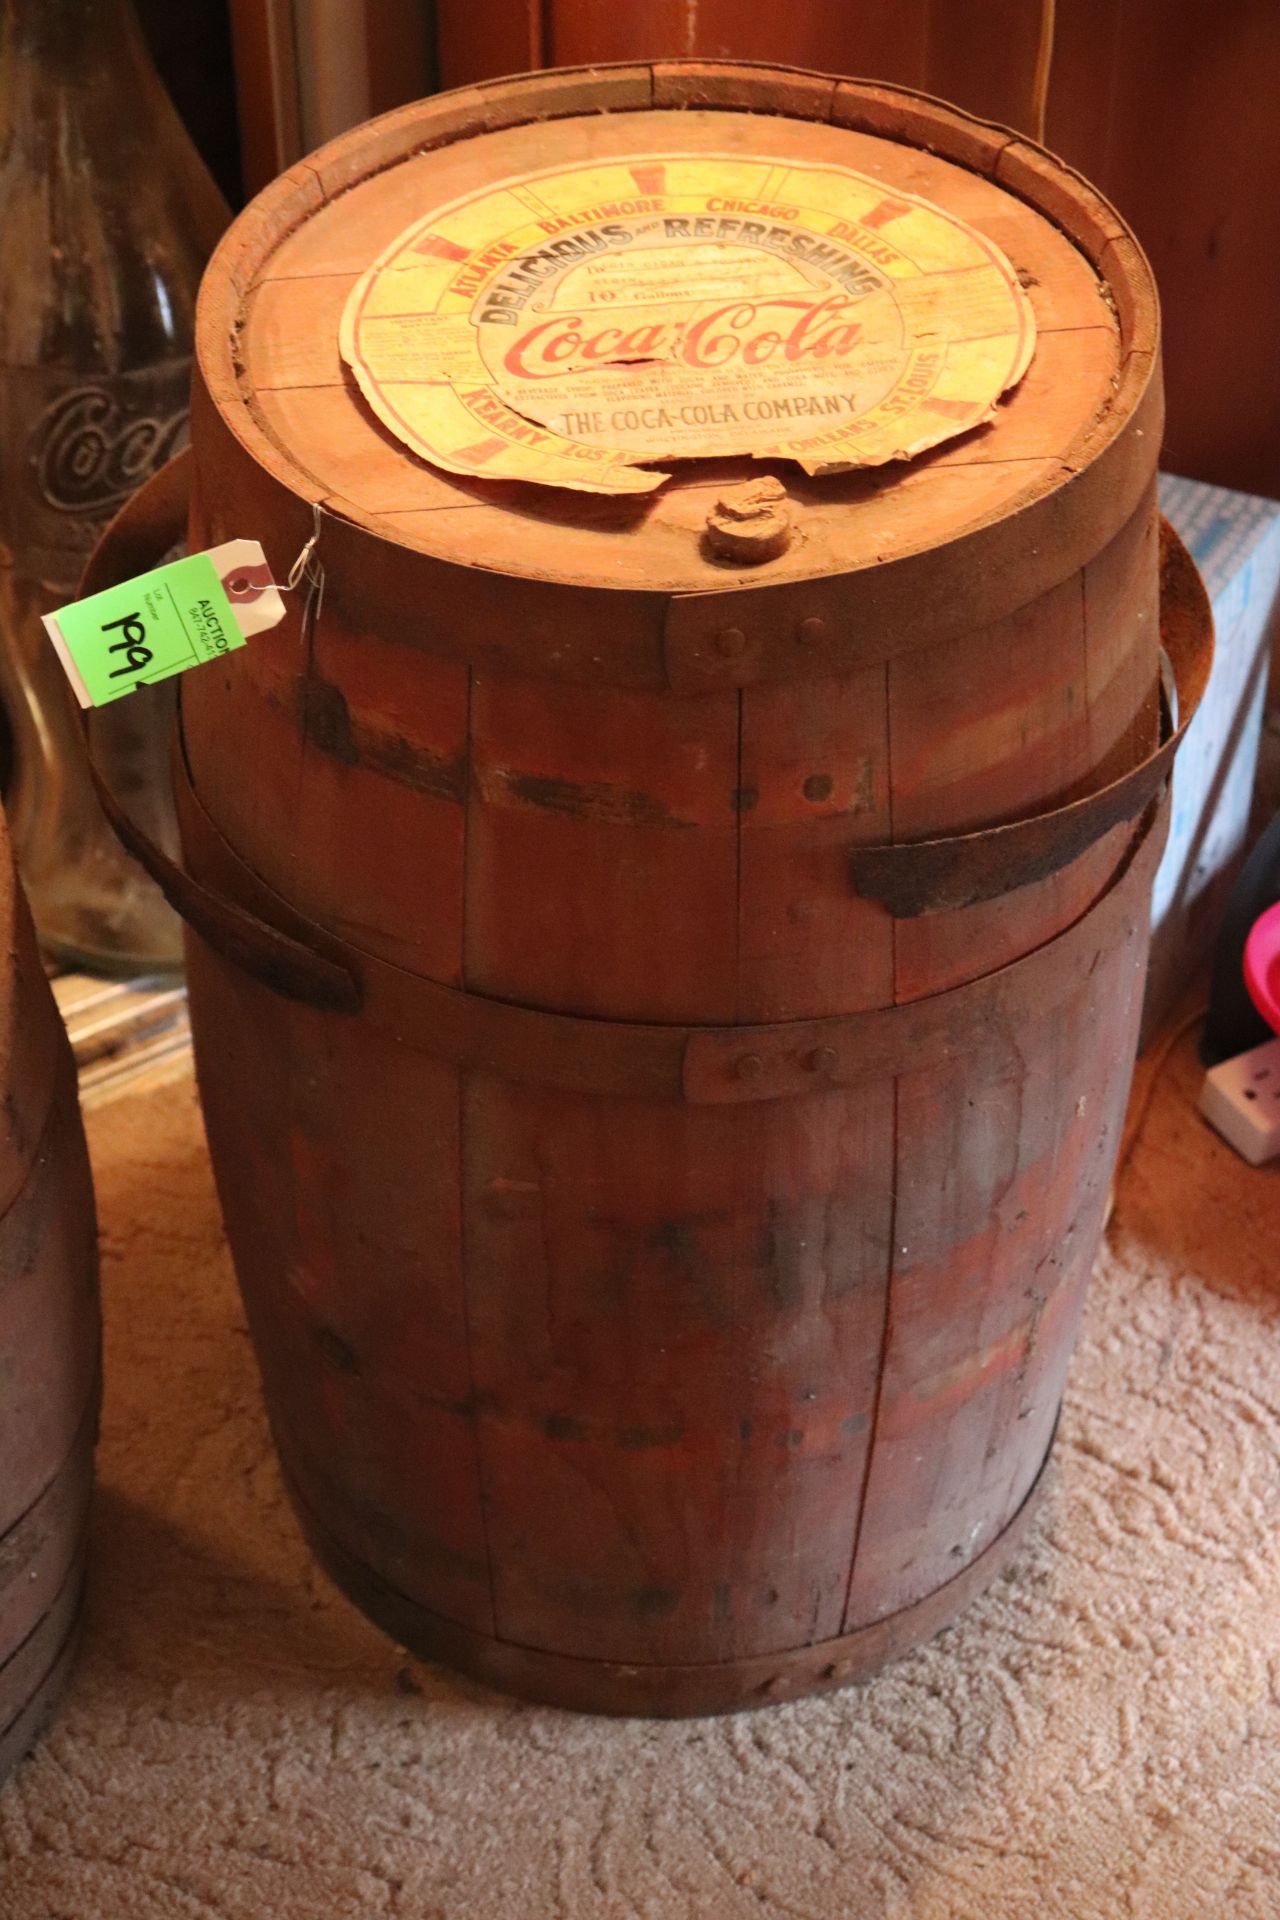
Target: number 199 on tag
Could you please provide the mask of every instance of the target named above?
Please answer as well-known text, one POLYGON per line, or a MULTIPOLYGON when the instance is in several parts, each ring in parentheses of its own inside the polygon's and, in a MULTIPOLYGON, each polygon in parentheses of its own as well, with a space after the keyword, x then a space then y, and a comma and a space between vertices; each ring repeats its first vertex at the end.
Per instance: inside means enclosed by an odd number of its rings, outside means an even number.
POLYGON ((110 643, 109 650, 111 654, 124 653, 124 662, 111 670, 110 678, 116 679, 141 673, 144 668, 152 665, 154 658, 152 650, 146 646, 146 627, 135 613, 104 623, 103 632, 108 635, 114 630, 119 629, 122 637, 110 643))
POLYGON ((246 642, 218 572, 208 553, 196 553, 44 616, 44 622, 82 706, 102 706, 131 692, 226 654, 246 642))

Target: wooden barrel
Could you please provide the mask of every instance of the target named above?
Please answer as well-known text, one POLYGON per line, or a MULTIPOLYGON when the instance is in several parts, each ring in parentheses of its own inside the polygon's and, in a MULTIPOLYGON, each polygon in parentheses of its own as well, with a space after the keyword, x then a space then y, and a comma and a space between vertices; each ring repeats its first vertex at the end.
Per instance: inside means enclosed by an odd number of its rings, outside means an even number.
MULTIPOLYGON (((324 591, 297 597, 283 626, 184 682, 178 780, 187 874, 166 883, 195 928, 189 975, 199 1074, 218 1183, 285 1473, 319 1555, 357 1600, 411 1646, 532 1695, 597 1710, 706 1711, 810 1689, 858 1674, 950 1617, 1012 1551, 1040 1482, 1099 1223, 1134 1044, 1159 789, 1174 742, 1161 724, 1155 467, 1161 427, 1157 306, 1146 265, 1119 217, 1078 178, 1028 143, 914 95, 772 69, 680 63, 541 75, 437 97, 353 132, 285 175, 235 222, 205 278, 193 413, 192 544, 260 537, 279 579, 306 546, 324 591), (454 216, 497 184, 550 235, 662 208, 690 155, 723 168, 742 216, 800 222, 806 169, 856 173, 850 246, 890 260, 893 222, 920 197, 961 219, 1011 261, 1038 325, 1031 365, 982 430, 886 467, 810 477, 790 460, 765 461, 790 510, 790 543, 747 569, 711 533, 727 484, 763 470, 749 460, 691 459, 643 498, 500 477, 523 428, 487 389, 468 396, 476 421, 453 472, 408 450, 385 393, 377 418, 342 361, 339 324, 365 269, 414 222, 418 256, 466 261, 454 216), (581 166, 603 185, 576 215, 546 185, 581 166)), ((1193 682, 1202 611, 1175 561, 1165 644, 1193 682)), ((503 244, 457 279, 464 293, 514 254, 503 244)))
POLYGON ((8 842, 0 822, 0 1288, 0 1779, 23 1756, 54 1709, 72 1662, 83 1587, 84 1547, 99 1403, 100 1338, 94 1208, 72 1054, 38 956, 27 908, 15 877, 8 842))

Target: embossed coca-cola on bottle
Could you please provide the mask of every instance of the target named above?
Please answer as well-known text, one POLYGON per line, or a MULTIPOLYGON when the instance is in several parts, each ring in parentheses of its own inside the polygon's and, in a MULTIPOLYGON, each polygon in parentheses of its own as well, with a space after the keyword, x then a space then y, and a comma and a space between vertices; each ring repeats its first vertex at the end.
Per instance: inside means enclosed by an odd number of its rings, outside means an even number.
MULTIPOLYGON (((0 689, 11 729, 13 762, 5 800, 20 866, 44 946, 58 957, 110 970, 165 969, 180 964, 176 924, 153 885, 120 849, 96 804, 59 666, 40 625, 40 614, 73 597, 84 561, 103 523, 185 438, 195 295, 201 271, 228 214, 151 63, 129 0, 0 0, 0 689)), ((167 765, 170 704, 158 690, 92 715, 95 755, 134 814, 162 841, 172 841, 167 765)))

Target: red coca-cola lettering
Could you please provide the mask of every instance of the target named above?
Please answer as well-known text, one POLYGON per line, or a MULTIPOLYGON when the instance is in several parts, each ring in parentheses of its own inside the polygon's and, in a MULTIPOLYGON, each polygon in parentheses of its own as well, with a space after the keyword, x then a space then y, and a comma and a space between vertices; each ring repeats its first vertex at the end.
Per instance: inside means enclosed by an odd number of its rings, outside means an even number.
POLYGON ((857 303, 842 295, 831 295, 818 302, 783 298, 760 302, 737 299, 714 308, 693 321, 651 322, 628 330, 615 324, 595 328, 580 314, 562 314, 539 322, 512 343, 502 360, 507 372, 525 380, 553 379, 569 362, 590 365, 660 359, 695 368, 716 368, 738 361, 751 368, 776 360, 794 363, 847 357, 863 336, 862 322, 848 318, 857 303))

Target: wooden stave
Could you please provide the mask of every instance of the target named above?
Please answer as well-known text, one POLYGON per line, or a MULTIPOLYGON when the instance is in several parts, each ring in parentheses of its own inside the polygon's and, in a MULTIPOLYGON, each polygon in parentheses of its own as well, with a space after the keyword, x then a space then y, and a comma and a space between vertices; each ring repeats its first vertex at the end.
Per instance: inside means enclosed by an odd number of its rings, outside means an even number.
MULTIPOLYGON (((934 915, 927 926, 890 928, 876 907, 849 892, 844 859, 862 842, 887 840, 908 807, 900 778, 891 790, 888 744, 869 742, 878 795, 874 809, 837 814, 795 792, 762 823, 737 810, 744 739, 779 713, 786 754, 854 760, 848 737, 809 749, 806 727, 823 727, 834 696, 853 713, 867 675, 692 695, 586 689, 471 672, 429 656, 404 659, 397 643, 346 629, 327 592, 318 637, 308 645, 293 620, 182 693, 184 736, 195 786, 233 849, 310 920, 415 973, 526 1004, 606 1018, 717 1021, 807 1017, 925 997, 1056 935, 1101 891, 1124 851, 1125 830, 1081 849, 1066 867, 1013 892, 934 915), (542 776, 555 738, 612 727, 620 742, 599 791, 678 813, 673 779, 683 738, 714 722, 715 756, 691 833, 591 817, 594 772, 581 789, 542 776), (656 962, 653 928, 682 916, 709 925, 720 918, 685 977, 656 962), (545 940, 530 941, 524 892, 535 872, 559 892, 545 940), (622 893, 603 913, 599 889, 642 848, 651 898, 622 893), (504 781, 520 736, 532 742, 528 800, 488 791, 486 779, 504 781), (852 942, 861 949, 860 1001, 848 999, 848 975, 821 960, 852 942), (415 708, 399 733, 378 718, 397 685, 416 687, 415 708), (233 736, 260 768, 252 792, 222 743, 233 736), (797 871, 806 874, 803 913, 821 912, 821 938, 795 920, 797 871), (652 732, 651 766, 633 765, 636 712, 652 732), (367 678, 376 645, 383 692, 354 693, 351 676, 367 678), (367 845, 384 848, 376 866, 355 849, 367 826, 367 845), (492 712, 511 740, 477 732, 492 712), (572 721, 587 700, 596 722, 572 721), (755 928, 772 928, 762 949, 755 928)), ((1018 620, 1030 743, 980 799, 977 774, 952 788, 922 789, 900 837, 927 840, 1007 822, 1095 792, 1146 757, 1156 738, 1155 524, 1141 507, 1122 538, 1148 543, 1150 570, 1097 618, 1098 631, 1132 632, 1124 700, 1103 728, 1103 705, 1087 702, 1088 650, 1063 675, 1042 636, 1039 604, 1018 620)), ((205 506, 197 495, 192 539, 209 537, 205 506)), ((1056 607, 1081 604, 1074 580, 1057 593, 1056 607)), ((1002 628, 972 639, 999 653, 1002 628)), ((929 681, 911 678, 927 715, 929 681)), ((1109 568, 1114 545, 1090 565, 1109 568)))
MULTIPOLYGON (((939 637, 938 610, 953 601, 956 578, 1018 579, 1030 553, 1038 557, 1045 587, 1062 581, 1124 523, 1152 470, 1162 414, 1157 351, 1158 313, 1149 270, 1122 221, 1077 175, 1023 140, 906 91, 843 84, 825 97, 839 106, 839 124, 918 142, 926 125, 939 154, 996 171, 1002 154, 1012 177, 999 183, 1055 220, 1098 267, 1111 263, 1122 326, 1125 373, 1109 419, 1072 454, 1072 477, 1039 499, 958 541, 941 571, 932 548, 842 577, 840 613, 859 627, 885 630, 887 590, 896 645, 920 644, 939 637), (912 625, 912 608, 929 611, 912 625)), ((239 386, 235 353, 239 299, 272 244, 362 169, 518 120, 582 111, 585 86, 617 112, 652 104, 640 69, 620 67, 494 83, 403 108, 334 143, 266 190, 228 232, 205 277, 198 327, 193 433, 207 492, 214 446, 229 475, 226 498, 278 534, 291 556, 312 532, 312 507, 325 497, 252 420, 239 386)), ((820 579, 670 597, 572 583, 576 604, 595 603, 584 625, 607 621, 611 644, 608 664, 557 658, 568 598, 556 580, 490 575, 400 543, 348 501, 322 519, 336 592, 346 595, 351 620, 378 628, 390 607, 412 604, 446 609, 427 644, 470 658, 479 631, 506 624, 520 639, 505 651, 501 668, 627 685, 668 685, 662 601, 671 600, 666 619, 722 626, 763 595, 770 624, 784 624, 788 641, 799 621, 829 613, 829 583, 820 579)), ((719 72, 717 106, 751 110, 773 76, 790 111, 786 70, 726 64, 719 72)), ((988 595, 976 617, 991 620, 1017 608, 1016 592, 1000 601, 988 595)), ((663 63, 660 73, 707 72, 705 63, 663 63)), ((812 671, 789 644, 782 649, 789 671, 812 671)))
POLYGON ((49 1727, 70 1684, 79 1650, 83 1624, 77 1617, 44 1677, 37 1685, 17 1717, 0 1736, 0 1783, 34 1749, 49 1727))
MULTIPOLYGON (((393 633, 422 657, 413 670, 452 702, 465 668, 468 701, 487 689, 503 701, 513 676, 550 676, 570 686, 605 685, 769 701, 769 688, 812 679, 817 708, 833 676, 939 653, 974 625, 1068 585, 1096 560, 1100 538, 1122 522, 1154 527, 1153 479, 1159 412, 1156 310, 1147 272, 1116 215, 1076 178, 1009 135, 898 91, 815 85, 810 75, 796 82, 801 113, 820 110, 894 138, 924 138, 963 161, 1011 173, 1014 188, 1046 203, 1097 260, 1116 255, 1127 385, 1132 414, 1079 464, 1101 489, 1105 512, 1080 516, 1071 505, 1071 485, 1053 491, 1045 529, 1012 512, 978 535, 1008 540, 1008 547, 969 555, 965 539, 858 572, 718 593, 652 594, 489 573, 400 545, 359 515, 321 513, 321 549, 329 555, 320 634, 363 647, 370 632, 393 633), (727 617, 746 643, 729 659, 715 645, 727 617), (797 647, 797 630, 824 621, 826 638, 797 647), (955 591, 961 577, 979 588, 976 604, 955 591), (404 606, 418 610, 405 634, 404 606)), ((208 387, 197 376, 193 427, 199 476, 192 537, 200 544, 231 532, 232 508, 271 528, 294 516, 284 552, 308 535, 312 493, 265 442, 246 459, 236 421, 242 400, 225 349, 233 315, 218 301, 249 283, 260 261, 254 232, 271 229, 281 203, 306 211, 361 173, 364 152, 389 165, 399 151, 515 120, 534 104, 540 114, 574 112, 591 77, 546 75, 405 109, 340 142, 267 192, 253 221, 239 224, 209 274, 208 387)), ((374 887, 359 914, 375 951, 447 983, 465 977, 499 998, 628 1019, 788 1018, 842 1011, 839 982, 788 977, 815 942, 799 942, 788 962, 762 952, 756 971, 714 982, 704 1003, 699 981, 650 999, 635 991, 608 1004, 581 1006, 582 975, 608 975, 610 963, 582 952, 575 981, 555 977, 581 935, 535 974, 521 923, 483 925, 469 903, 449 899, 444 919, 470 928, 466 950, 439 932, 439 902, 398 900, 382 925, 374 887), (425 932, 407 959, 403 927, 410 912, 425 932)), ((990 941, 1006 956, 1055 934, 1098 893, 1123 850, 1119 832, 1104 848, 1085 850, 1069 873, 956 915, 951 926, 899 929, 891 943, 880 921, 845 900, 824 929, 826 950, 850 939, 875 948, 868 995, 907 1001, 953 984, 990 941)), ((258 725, 240 692, 224 710, 210 677, 184 691, 195 777, 234 846, 277 885, 293 823, 283 816, 254 831, 216 765, 219 734, 234 728, 258 745, 258 725)), ((1108 617, 1117 630, 1148 622, 1132 669, 1143 682, 1124 721, 1137 762, 1156 725, 1152 566, 1142 599, 1108 617)), ((678 99, 680 74, 695 73, 702 92, 738 107, 758 107, 770 71, 677 63, 661 67, 663 99, 678 99)), ((324 743, 261 716, 262 757, 279 761, 278 790, 296 795, 306 762, 311 785, 321 781, 324 743)), ((1045 796, 1023 792, 992 799, 982 814, 942 805, 910 824, 913 839, 1012 818, 1045 796)), ((268 705, 335 701, 345 726, 344 688, 327 684, 302 659, 260 690, 268 705)), ((728 916, 729 854, 697 849, 713 887, 694 869, 662 878, 703 902, 717 895, 728 916)), ((743 822, 739 846, 760 845, 761 910, 774 912, 774 941, 794 903, 776 897, 775 834, 760 838, 743 822)), ((342 931, 319 866, 286 887, 309 917, 342 931)), ((641 69, 605 72, 600 99, 622 110, 650 104, 641 69)), ((831 873, 830 822, 795 820, 796 857, 831 873)), ((1092 764, 1073 745, 1055 778, 1086 792, 1108 762, 1089 745, 1092 764)), ((465 828, 428 822, 421 808, 422 830, 443 847, 446 890, 464 883, 448 869, 465 828)), ((255 664, 237 663, 239 685, 294 647, 287 631, 257 643, 255 664)), ((531 865, 520 847, 503 857, 496 846, 515 880, 531 865)), ((497 868, 485 884, 496 903, 510 892, 497 868)), ((750 901, 737 908, 745 944, 754 914, 750 901)), ((396 789, 385 784, 379 802, 396 819, 396 789)), ((635 942, 635 925, 621 927, 614 954, 635 942)), ((596 856, 603 871, 615 863, 604 838, 596 856)), ((557 701, 549 688, 543 711, 554 728, 557 701)), ((636 967, 652 981, 656 971, 642 956, 636 967)), ((494 818, 506 838, 519 822, 494 818)))
POLYGON ((58 1088, 25 1185, 0 1220, 0 1257, 9 1269, 0 1279, 0 1339, 16 1360, 14 1394, 0 1410, 0 1441, 5 1470, 0 1481, 0 1523, 7 1531, 33 1506, 61 1469, 69 1449, 95 1404, 99 1388, 100 1346, 96 1250, 89 1170, 76 1096, 75 1073, 68 1046, 58 1088))
MULTIPOLYGON (((220 1194, 266 1388, 276 1441, 303 1503, 324 1515, 324 1525, 345 1552, 430 1613, 445 1613, 469 1633, 528 1646, 539 1644, 526 1616, 527 1600, 508 1598, 505 1623, 492 1616, 492 1584, 509 1555, 487 1544, 485 1531, 494 1528, 494 1487, 482 1492, 478 1466, 483 1434, 511 1416, 467 1373, 465 1332, 457 1332, 458 1300, 441 1296, 430 1346, 441 1358, 434 1388, 428 1373, 419 1370, 411 1387, 403 1372, 423 1355, 421 1337, 407 1324, 395 1333, 399 1279, 392 1271, 385 1294, 387 1313, 379 1339, 389 1326, 396 1380, 389 1382, 385 1403, 365 1417, 357 1397, 378 1392, 377 1360, 370 1369, 364 1343, 372 1319, 384 1311, 377 1287, 356 1314, 367 1313, 363 1335, 350 1318, 356 1294, 342 1280, 342 1262, 352 1259, 351 1233, 365 1234, 372 1224, 368 1211, 345 1186, 327 1226, 316 1214, 316 1194, 331 1185, 337 1164, 324 1146, 324 1127, 349 1124, 361 1135, 372 1158, 385 1160, 408 1123, 403 1111, 382 1146, 373 1138, 380 1107, 398 1100, 394 1075, 402 1072, 421 1094, 412 1125, 429 1139, 435 1126, 423 1064, 394 1067, 394 1043, 368 1063, 380 1080, 376 1104, 347 1078, 323 1093, 323 1108, 315 1108, 313 1095, 297 1106, 298 1072, 307 1077, 306 1059, 323 1059, 334 1043, 322 1036, 344 1017, 270 1006, 267 992, 240 978, 191 940, 191 985, 199 1071, 220 1194), (430 1457, 440 1477, 437 1503, 406 1500, 404 1461, 430 1457), (401 1456, 399 1491, 388 1498, 387 1447, 401 1456), (229 1068, 228 1036, 234 1031, 246 1064, 237 1077, 229 1068), (308 1221, 301 1247, 288 1226, 282 1241, 279 1222, 308 1221), (297 1064, 289 1071, 272 1071, 273 1047, 297 1064), (332 1240, 339 1218, 349 1239, 346 1252, 332 1240), (323 1439, 326 1406, 337 1426, 323 1439), (283 1155, 291 1124, 296 1145, 283 1155), (296 1285, 303 1284, 308 1300, 296 1295, 296 1285)), ((1141 895, 1147 875, 1137 867, 1127 879, 1136 914, 1124 950, 1103 962, 1098 1001, 1076 1017, 1077 1035, 1085 1035, 1096 1071, 1084 1093, 1107 1103, 1105 1123, 1091 1147, 1093 1126, 1049 1118, 1045 1138, 1087 1184, 1053 1209, 1042 1207, 1038 1229, 1047 1256, 1053 1232, 1070 1225, 1077 1251, 1046 1297, 1040 1360, 1034 1419, 1024 1427, 1035 1456, 1027 1460, 1007 1436, 981 1493, 986 1533, 1013 1514, 1048 1441, 1104 1200, 1108 1155, 1114 1152, 1125 1086, 1111 1072, 1111 1053, 1123 1054, 1136 1029, 1143 937, 1141 895)), ((995 1395, 992 1417, 1013 1423, 1020 1378, 1041 1322, 1018 1319, 1015 1295, 1021 1283, 1006 1261, 1010 1322, 1004 1355, 984 1390, 995 1395)), ((434 1240, 416 1247, 414 1271, 447 1258, 452 1217, 447 1167, 431 1189, 434 1240)), ((633 1661, 689 1663, 672 1650, 693 1638, 686 1622, 653 1653, 654 1623, 631 1622, 633 1661)), ((559 1650, 585 1645, 590 1633, 579 1604, 560 1621, 559 1650)), ((367 1296, 374 1273, 395 1265, 396 1256, 383 1257, 375 1232, 361 1254, 367 1296)), ((552 1422, 552 1435, 537 1434, 537 1445, 566 1438, 589 1459, 595 1436, 571 1435, 552 1422)), ((766 1101, 762 1110, 784 1116, 776 1125, 789 1131, 786 1114, 801 1116, 811 1100, 766 1101)), ((1061 1107, 1074 1109, 1080 1093, 1068 1076, 1056 1076, 1053 1085, 1061 1107)), ((463 1213, 463 1235, 471 1242, 483 1197, 479 1194, 463 1213)), ((877 1499, 877 1510, 891 1519, 900 1503, 890 1484, 877 1499)), ((917 1565, 914 1576, 927 1592, 946 1581, 917 1565)), ((439 1098, 458 1106, 457 1079, 444 1076, 439 1098)), ((640 1103, 645 1127, 656 1127, 660 1111, 640 1103)), ((769 1341, 768 1328, 757 1318, 752 1339, 769 1341)), ((505 1673, 505 1654, 496 1654, 489 1674, 505 1673)), ((809 1673, 807 1657, 796 1648, 797 1672, 809 1673)), ((765 1653, 738 1645, 734 1660, 765 1653)), ((698 1663, 712 1662, 704 1632, 698 1663)), ((853 1617, 848 1631, 870 1625, 870 1619, 853 1617)), ((909 1405, 915 1391, 908 1380, 900 1390, 909 1405)), ((502 1523, 509 1528, 513 1510, 507 1497, 502 1523)), ((863 1614, 877 1602, 860 1595, 863 1614)), ((706 1568, 699 1598, 706 1605, 706 1568)), ((949 1418, 944 1403, 934 1418, 949 1418)), ((924 1594, 908 1596, 907 1609, 924 1594)), ((774 1655, 793 1650, 775 1644, 774 1655)), ((1148 850, 1158 853, 1158 834, 1148 850)))
POLYGON ((7 1212, 25 1185, 61 1081, 65 1078, 69 1049, 44 979, 30 916, 16 876, 7 839, 0 826, 0 978, 0 1077, 9 1097, 0 1104, 0 1216, 7 1212))
POLYGON ((284 998, 363 1022, 401 1046, 464 1067, 576 1093, 711 1105, 807 1094, 818 1084, 855 1088, 878 1075, 897 1074, 922 1052, 948 1061, 963 1052, 965 1035, 984 1008, 998 1008, 1001 1020, 1016 1020, 1066 992, 1076 967, 1114 936, 1128 938, 1134 927, 1123 885, 1134 863, 1151 873, 1165 839, 1166 812, 1157 805, 1146 809, 1116 865, 1087 909, 1052 937, 1004 965, 913 1002, 809 1019, 729 1024, 646 1023, 577 1017, 455 989, 380 961, 311 922, 262 881, 219 831, 196 792, 179 747, 174 757, 174 782, 187 869, 213 899, 252 916, 264 928, 281 931, 352 985, 342 1000, 315 999, 273 979, 256 955, 253 964, 219 948, 230 965, 284 998), (818 1081, 804 1062, 816 1050, 830 1051, 818 1081), (744 1050, 755 1053, 759 1070, 740 1072, 744 1050))
POLYGON ((47 1725, 67 1684, 78 1643, 85 1586, 85 1558, 83 1547, 72 1563, 52 1604, 21 1644, 9 1651, 0 1669, 0 1779, 20 1760, 47 1725))
POLYGON ((30 1399, 31 1331, 42 1331, 45 1347, 32 1405, 6 1443, 0 1489, 0 1769, 1 1780, 43 1731, 68 1681, 76 1647, 100 1392, 100 1328, 97 1300, 97 1265, 91 1178, 78 1104, 74 1059, 36 953, 30 920, 5 847, 0 844, 10 961, 3 999, 16 1045, 8 1058, 4 1126, 13 1128, 0 1226, 0 1260, 8 1256, 10 1275, 0 1273, 0 1335, 16 1361, 15 1378, 30 1399), (25 1302, 4 1279, 25 1272, 32 1287, 25 1302), (56 1304, 68 1337, 50 1337, 56 1304))
POLYGON ((0 1538, 0 1650, 19 1647, 52 1603, 82 1546, 86 1534, 93 1480, 93 1464, 101 1391, 96 1385, 65 1462, 31 1505, 0 1538))
MULTIPOLYGON (((702 634, 716 635, 728 613, 707 603, 722 596, 661 596, 592 592, 577 585, 560 595, 556 583, 490 576, 481 586, 444 561, 390 546, 381 532, 374 539, 341 504, 321 521, 331 571, 330 606, 355 626, 380 625, 398 600, 431 595, 447 607, 447 620, 413 638, 427 658, 485 669, 498 678, 522 675, 669 689, 708 684, 698 655, 702 634), (553 666, 550 656, 563 608, 571 605, 583 623, 607 623, 614 646, 607 673, 553 666), (494 654, 477 636, 482 623, 517 615, 523 624, 519 647, 494 654)), ((204 496, 194 524, 203 536, 218 532, 229 500, 250 501, 285 547, 303 543, 312 517, 306 491, 280 478, 279 462, 257 450, 247 458, 233 411, 236 398, 211 379, 204 394, 197 383, 197 448, 204 496)), ((739 589, 732 598, 732 618, 748 621, 747 648, 741 662, 717 665, 715 685, 728 690, 813 673, 812 665, 795 666, 794 630, 799 618, 829 616, 833 593, 842 612, 860 605, 867 617, 883 614, 880 583, 843 575, 836 581, 791 583, 774 589, 739 589), (746 609, 760 602, 758 631, 746 609)), ((1107 517, 1088 504, 1089 487, 1074 485, 1058 493, 1053 514, 1039 503, 978 534, 964 559, 993 579, 1012 570, 994 563, 1038 543, 1051 556, 1029 587, 1047 589, 1072 576, 1066 559, 1092 560, 1107 517)), ((1134 299, 1127 366, 1130 430, 1101 448, 1082 469, 1113 515, 1122 501, 1127 514, 1153 471, 1159 370, 1144 338, 1154 345, 1154 314, 1134 299)), ((878 622, 893 658, 940 638, 935 611, 949 584, 943 575, 902 562, 892 562, 903 600, 927 604, 931 616, 914 633, 906 622, 878 622)), ((1098 253, 1123 259, 1124 234, 1091 204, 1098 253)), ((1118 854, 1113 846, 1089 876, 1081 876, 1077 912, 1101 890, 1118 854)), ((319 175, 296 179, 283 190, 307 198, 319 175)), ((328 1355, 341 1371, 348 1350, 337 1335, 328 1355)), ((391 153, 399 136, 384 123, 378 135, 391 153)), ((463 131, 471 104, 453 102, 463 131)), ((255 1328, 260 1351, 271 1330, 262 1320, 255 1328)), ((238 844, 234 850, 252 859, 259 849, 238 844)), ((1028 578, 1022 574, 1014 597, 1027 592, 1028 578)), ((1010 166, 1022 158, 1003 142, 1010 166)), ((226 1186, 230 1162, 225 1159, 219 1180, 226 1186)), ((840 654, 835 667, 847 668, 850 656, 840 654)), ((820 664, 830 673, 832 656, 822 655, 820 664)), ((321 173, 336 160, 320 160, 321 173)))
POLYGON ((349 1599, 398 1643, 420 1658, 444 1664, 495 1690, 564 1710, 618 1717, 699 1718, 751 1710, 817 1695, 863 1681, 949 1627, 1025 1552, 1053 1480, 1052 1444, 1019 1510, 977 1559, 941 1587, 902 1611, 812 1646, 722 1663, 660 1665, 610 1662, 504 1643, 477 1633, 405 1596, 334 1537, 286 1473, 286 1488, 304 1536, 320 1564, 349 1599))

